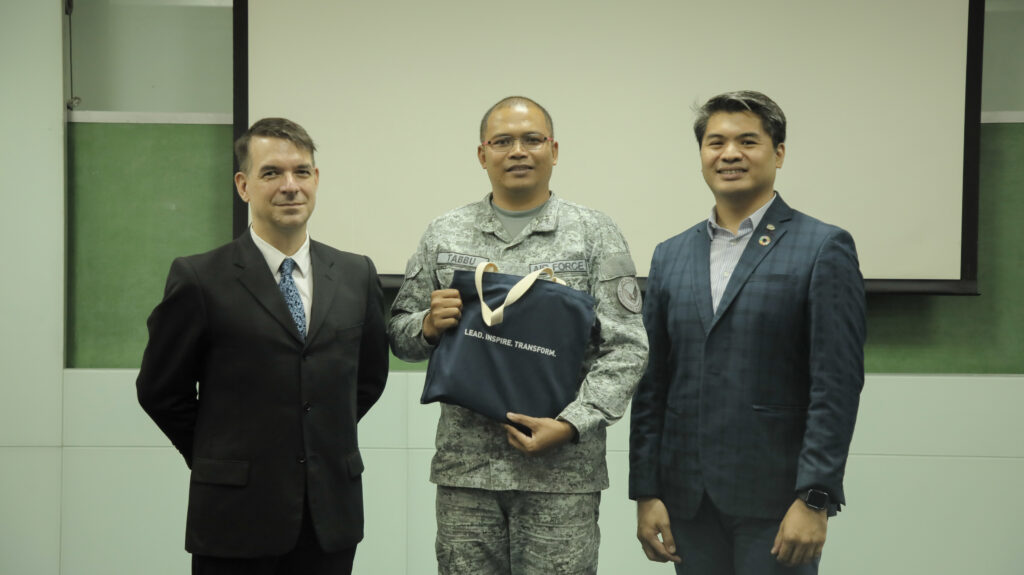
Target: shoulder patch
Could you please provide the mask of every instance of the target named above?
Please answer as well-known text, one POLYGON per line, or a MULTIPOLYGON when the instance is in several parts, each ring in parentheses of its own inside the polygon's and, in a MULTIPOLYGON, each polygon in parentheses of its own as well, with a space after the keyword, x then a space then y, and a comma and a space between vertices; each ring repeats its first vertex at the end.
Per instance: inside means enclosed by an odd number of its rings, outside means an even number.
POLYGON ((623 307, 634 313, 640 313, 642 309, 642 301, 640 289, 635 277, 627 276, 620 279, 617 290, 619 300, 623 307))
POLYGON ((626 276, 636 276, 636 270, 633 262, 628 252, 610 254, 601 259, 598 268, 598 272, 599 280, 604 281, 626 276))

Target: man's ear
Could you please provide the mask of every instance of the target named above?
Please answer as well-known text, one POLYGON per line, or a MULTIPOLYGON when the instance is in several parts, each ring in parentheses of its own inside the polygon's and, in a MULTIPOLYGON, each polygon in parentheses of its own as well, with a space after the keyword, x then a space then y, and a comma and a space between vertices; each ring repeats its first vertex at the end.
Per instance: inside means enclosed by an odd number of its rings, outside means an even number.
POLYGON ((235 174, 234 179, 237 193, 243 202, 248 203, 249 201, 249 197, 247 191, 247 179, 246 174, 240 171, 235 174))

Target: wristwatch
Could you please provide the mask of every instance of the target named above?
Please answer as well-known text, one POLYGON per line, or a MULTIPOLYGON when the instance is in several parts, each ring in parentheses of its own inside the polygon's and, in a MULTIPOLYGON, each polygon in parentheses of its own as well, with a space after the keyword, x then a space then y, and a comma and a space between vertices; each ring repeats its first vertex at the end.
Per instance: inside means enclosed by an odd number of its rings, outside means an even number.
POLYGON ((829 494, 824 491, 813 488, 798 492, 798 496, 806 504, 808 508, 818 511, 827 510, 830 499, 829 494))

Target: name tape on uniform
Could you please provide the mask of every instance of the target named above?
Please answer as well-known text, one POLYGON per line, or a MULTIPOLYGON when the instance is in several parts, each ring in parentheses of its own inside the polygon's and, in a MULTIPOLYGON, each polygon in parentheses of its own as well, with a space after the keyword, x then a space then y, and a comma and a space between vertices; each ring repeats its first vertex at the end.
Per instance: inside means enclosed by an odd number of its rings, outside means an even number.
POLYGON ((489 262, 488 258, 478 256, 448 252, 441 252, 437 254, 436 263, 440 264, 459 265, 474 268, 481 262, 489 262))

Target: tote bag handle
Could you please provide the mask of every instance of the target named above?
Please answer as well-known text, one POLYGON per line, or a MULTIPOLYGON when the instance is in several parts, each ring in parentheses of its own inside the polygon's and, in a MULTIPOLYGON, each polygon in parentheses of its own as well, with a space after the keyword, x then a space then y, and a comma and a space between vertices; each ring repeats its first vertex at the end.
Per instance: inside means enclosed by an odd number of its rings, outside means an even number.
POLYGON ((476 289, 480 300, 482 319, 488 327, 502 323, 504 309, 517 301, 529 290, 540 275, 545 274, 549 275, 551 280, 562 285, 566 285, 564 281, 556 277, 551 267, 545 267, 534 271, 520 279, 508 292, 502 305, 492 310, 484 300, 482 282, 484 272, 494 272, 498 271, 497 265, 491 262, 480 262, 477 266, 475 272, 476 289))

